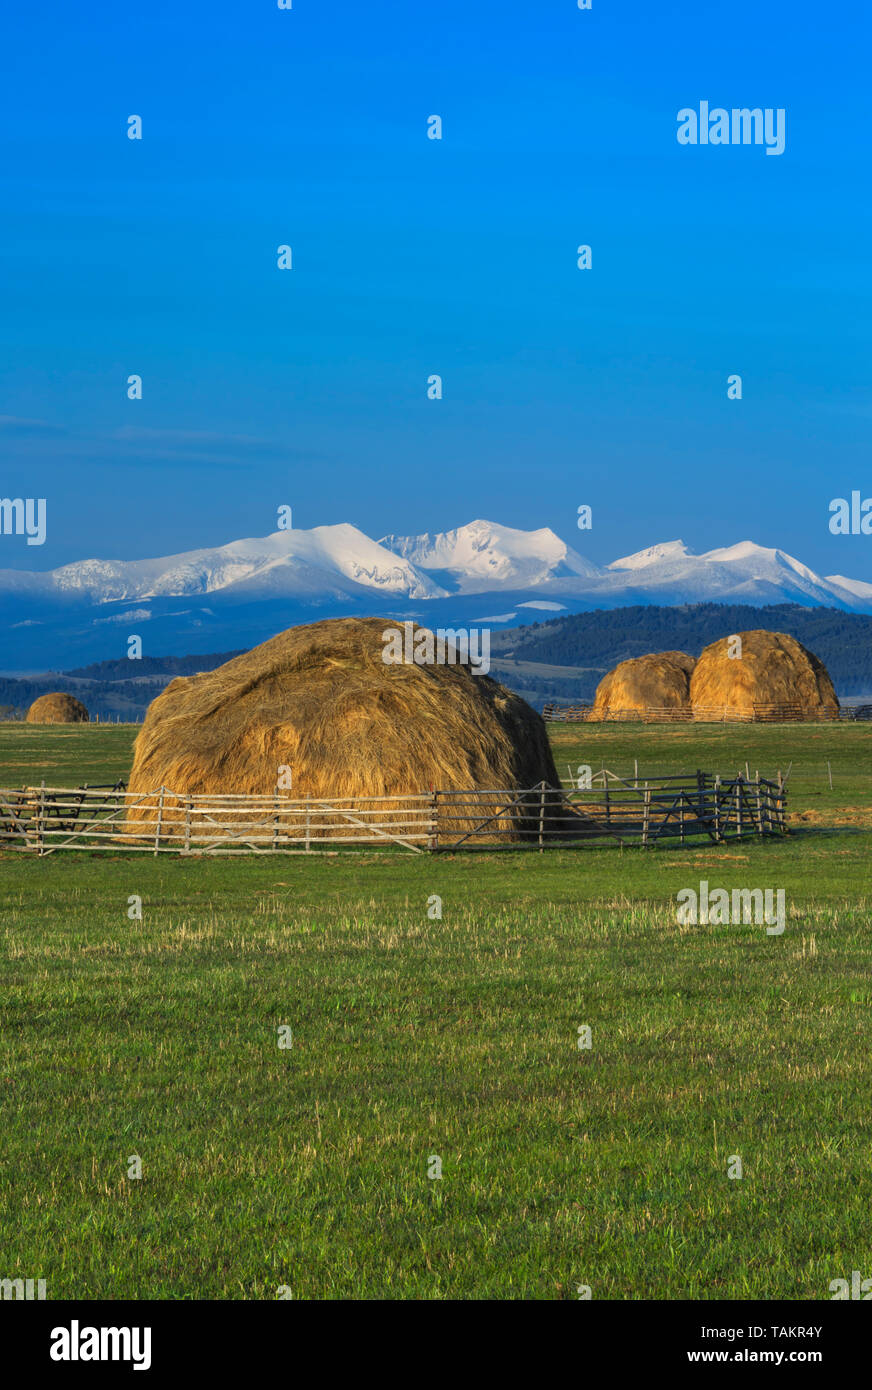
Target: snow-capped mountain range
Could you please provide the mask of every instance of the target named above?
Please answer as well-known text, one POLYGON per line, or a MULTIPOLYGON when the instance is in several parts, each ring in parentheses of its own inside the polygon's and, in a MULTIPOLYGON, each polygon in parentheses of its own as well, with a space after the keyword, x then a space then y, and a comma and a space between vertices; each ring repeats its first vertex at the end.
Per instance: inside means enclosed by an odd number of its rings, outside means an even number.
POLYGON ((653 546, 599 568, 570 547, 548 528, 525 532, 483 520, 447 532, 406 537, 389 535, 376 542, 350 524, 291 530, 155 559, 127 561, 88 559, 42 573, 0 569, 0 596, 82 599, 92 604, 161 598, 230 595, 246 599, 287 597, 320 601, 369 594, 425 601, 457 594, 469 595, 533 589, 604 602, 792 601, 867 611, 872 607, 872 583, 836 575, 823 577, 782 550, 766 548, 749 541, 695 555, 679 540, 653 546))
POLYGON ((747 541, 695 555, 679 540, 658 544, 599 568, 548 529, 523 531, 480 520, 444 533, 370 538, 351 524, 289 530, 155 559, 127 561, 88 559, 42 573, 0 569, 0 669, 24 668, 44 652, 102 656, 115 623, 136 630, 150 622, 148 647, 154 652, 211 650, 218 639, 248 646, 289 624, 342 613, 403 615, 436 624, 487 622, 498 624, 529 621, 536 615, 638 604, 717 602, 762 605, 790 602, 872 613, 872 582, 836 575, 822 576, 784 551, 747 541))

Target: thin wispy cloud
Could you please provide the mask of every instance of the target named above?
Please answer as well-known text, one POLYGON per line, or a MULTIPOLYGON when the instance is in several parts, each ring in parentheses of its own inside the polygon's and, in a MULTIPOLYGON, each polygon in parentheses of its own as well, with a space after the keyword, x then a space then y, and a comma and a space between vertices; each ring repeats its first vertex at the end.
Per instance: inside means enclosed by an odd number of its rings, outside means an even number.
POLYGON ((68 434, 65 426, 42 420, 10 415, 0 415, 0 434, 14 437, 29 438, 50 437, 68 434))
POLYGON ((228 434, 223 432, 172 428, 157 428, 137 426, 124 426, 111 433, 110 438, 139 445, 150 445, 197 449, 212 449, 217 446, 224 450, 235 449, 258 449, 273 451, 281 447, 276 441, 240 434, 228 434))
POLYGON ((50 442, 63 439, 63 458, 87 458, 96 464, 116 462, 122 456, 128 466, 162 462, 184 462, 196 469, 206 466, 222 468, 238 466, 241 461, 259 458, 285 461, 295 464, 323 461, 324 455, 291 447, 281 440, 242 433, 170 427, 128 425, 105 431, 82 430, 35 419, 6 415, 0 417, 0 437, 15 442, 32 457, 35 448, 47 463, 56 456, 50 442))

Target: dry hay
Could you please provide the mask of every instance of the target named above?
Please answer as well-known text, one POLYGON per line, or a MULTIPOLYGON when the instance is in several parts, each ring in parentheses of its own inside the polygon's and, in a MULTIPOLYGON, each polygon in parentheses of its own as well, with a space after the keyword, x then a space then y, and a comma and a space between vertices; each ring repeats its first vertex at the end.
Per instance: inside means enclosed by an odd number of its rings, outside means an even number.
POLYGON ((69 724, 89 722, 90 718, 87 707, 67 692, 50 692, 39 697, 32 703, 27 712, 25 722, 39 724, 69 724))
MULTIPOLYGON (((129 792, 142 795, 163 787, 185 794, 248 793, 290 799, 377 798, 443 790, 531 788, 543 781, 555 789, 560 785, 542 718, 517 695, 463 664, 391 664, 384 662, 384 619, 331 619, 290 629, 211 672, 176 679, 151 704, 136 742, 129 792), (291 769, 292 790, 277 793, 281 766, 291 769)), ((511 823, 512 838, 523 838, 538 830, 538 796, 511 823)), ((128 814, 140 831, 157 817, 152 800, 128 814)), ((167 801, 162 822, 177 836, 183 811, 167 801)), ((281 827, 299 834, 299 822, 286 814, 281 827)), ((463 831, 482 818, 473 811, 474 820, 449 827, 463 831)), ((347 827, 317 834, 353 834, 347 827)))
POLYGON ((764 630, 741 632, 741 657, 730 657, 728 653, 737 636, 721 639, 705 648, 697 661, 690 683, 690 697, 694 719, 700 721, 718 718, 792 720, 810 721, 839 718, 839 703, 831 680, 822 662, 791 635, 764 630))
POLYGON ((602 679, 597 688, 593 705, 588 717, 592 721, 646 714, 650 711, 669 711, 683 712, 689 709, 690 677, 695 665, 694 659, 683 652, 670 651, 648 654, 623 661, 602 679))

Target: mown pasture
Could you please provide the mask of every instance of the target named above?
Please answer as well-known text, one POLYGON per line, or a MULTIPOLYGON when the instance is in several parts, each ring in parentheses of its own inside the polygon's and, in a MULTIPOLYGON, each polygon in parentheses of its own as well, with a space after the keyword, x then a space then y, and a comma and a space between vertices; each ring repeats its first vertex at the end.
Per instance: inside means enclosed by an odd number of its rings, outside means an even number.
MULTIPOLYGON (((789 771, 791 836, 774 842, 644 851, 617 847, 418 856, 395 852, 219 861, 109 854, 0 855, 0 1026, 3 1046, 0 1217, 4 1234, 2 1277, 45 1277, 50 1297, 275 1298, 283 1285, 297 1298, 576 1298, 582 1284, 597 1298, 829 1298, 829 1280, 871 1270, 870 1178, 872 726, 578 726, 551 729, 559 769, 606 766, 623 775, 694 771, 789 771), (754 925, 678 925, 675 894, 704 880, 721 887, 784 887, 788 921, 781 937, 754 925), (127 917, 130 897, 142 898, 142 921, 127 917), (442 898, 442 920, 427 916, 432 895, 442 898), (590 1026, 592 1047, 578 1048, 578 1027, 590 1026), (141 1180, 127 1177, 133 1155, 142 1161, 141 1180), (291 1028, 292 1047, 279 1048, 279 1027, 291 1028)), ((46 727, 0 724, 0 785, 110 783, 129 769, 133 726, 46 727)))

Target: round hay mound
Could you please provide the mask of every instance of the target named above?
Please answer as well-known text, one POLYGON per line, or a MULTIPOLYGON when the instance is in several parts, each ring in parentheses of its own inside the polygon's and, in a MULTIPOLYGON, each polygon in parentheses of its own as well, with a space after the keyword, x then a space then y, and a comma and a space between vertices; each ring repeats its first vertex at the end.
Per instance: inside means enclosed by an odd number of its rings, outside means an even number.
MULTIPOLYGON (((467 665, 388 664, 383 659, 386 619, 330 619, 284 632, 212 672, 176 679, 151 703, 135 745, 129 792, 143 796, 161 787, 184 794, 275 794, 281 766, 291 768, 292 789, 279 794, 291 800, 388 797, 440 790, 531 788, 542 781, 560 787, 543 720, 519 697, 484 675, 474 676, 467 665)), ((130 810, 128 828, 156 820, 155 802, 130 810)), ((533 830, 523 816, 515 825, 521 839, 533 830)), ((182 817, 167 804, 162 823, 182 817)))
POLYGON ((725 718, 814 721, 839 718, 839 703, 831 680, 822 662, 791 635, 763 630, 753 630, 738 634, 742 643, 742 657, 729 657, 731 638, 724 638, 706 647, 697 661, 690 683, 690 698, 694 720, 725 718))
POLYGON ((70 724, 90 721, 88 709, 78 700, 67 692, 50 692, 39 697, 32 703, 27 712, 25 722, 41 724, 70 724))
POLYGON ((650 710, 687 711, 689 716, 689 699, 690 679, 695 663, 693 657, 678 651, 648 654, 623 661, 602 679, 596 690, 593 706, 588 716, 589 720, 601 720, 612 717, 643 715, 650 710))

